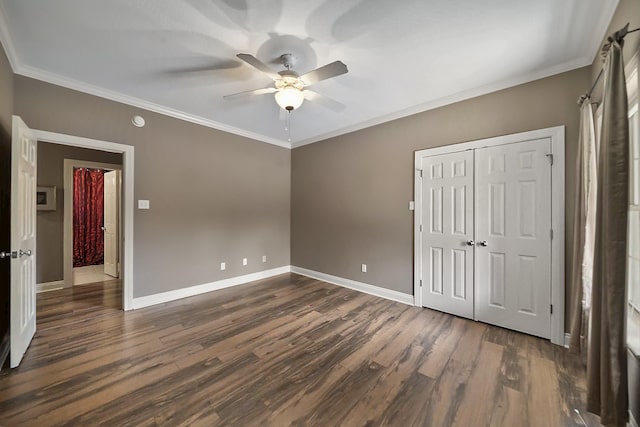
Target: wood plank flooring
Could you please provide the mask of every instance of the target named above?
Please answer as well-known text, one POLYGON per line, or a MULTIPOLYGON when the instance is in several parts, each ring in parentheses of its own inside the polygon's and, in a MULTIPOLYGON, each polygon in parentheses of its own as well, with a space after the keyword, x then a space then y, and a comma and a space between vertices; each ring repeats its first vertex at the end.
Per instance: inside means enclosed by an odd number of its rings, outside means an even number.
MULTIPOLYGON (((119 311, 121 296, 117 281, 45 293, 38 296, 38 332, 20 367, 0 374, 0 426, 100 425, 165 426, 337 426, 583 426, 572 410, 579 409, 584 415, 585 375, 577 359, 562 348, 536 338, 433 311, 403 305, 290 273, 273 278, 127 313, 119 311)), ((599 425, 594 417, 587 418, 590 426, 599 425)))

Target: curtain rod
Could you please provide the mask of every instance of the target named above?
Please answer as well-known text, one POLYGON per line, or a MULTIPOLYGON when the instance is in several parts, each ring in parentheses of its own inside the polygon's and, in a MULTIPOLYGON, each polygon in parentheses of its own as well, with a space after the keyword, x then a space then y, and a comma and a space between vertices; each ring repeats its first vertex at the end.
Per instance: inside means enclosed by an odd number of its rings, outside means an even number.
MULTIPOLYGON (((604 68, 601 68, 601 69, 594 82, 591 88, 587 94, 587 97, 591 97, 592 93, 603 74, 604 68)), ((622 34, 622 38, 624 38, 627 34, 635 32, 640 31, 640 27, 632 30, 626 30, 627 27, 628 29, 629 24, 627 23, 625 27, 624 27, 618 32, 623 32, 622 34)))

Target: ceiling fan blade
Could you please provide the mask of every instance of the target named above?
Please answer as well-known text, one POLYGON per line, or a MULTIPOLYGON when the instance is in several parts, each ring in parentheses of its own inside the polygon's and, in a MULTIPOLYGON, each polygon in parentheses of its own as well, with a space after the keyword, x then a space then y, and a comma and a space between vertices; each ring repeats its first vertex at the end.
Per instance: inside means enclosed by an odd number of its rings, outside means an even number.
POLYGON ((242 53, 235 55, 240 59, 264 73, 274 80, 278 80, 282 77, 274 71, 268 66, 258 59, 252 55, 242 53))
POLYGON ((272 93, 276 92, 279 89, 273 88, 261 88, 263 89, 258 89, 246 91, 241 92, 233 94, 223 96, 224 99, 228 99, 241 97, 255 95, 260 95, 272 93))
POLYGON ((346 106, 343 104, 333 99, 310 90, 304 90, 303 94, 306 99, 312 102, 317 103, 333 111, 337 112, 341 112, 345 110, 346 106))
POLYGON ((320 81, 335 77, 344 74, 348 72, 347 66, 343 62, 339 61, 334 61, 336 62, 331 63, 300 76, 300 80, 304 81, 305 87, 316 83, 320 81))
POLYGON ((205 74, 214 72, 227 70, 236 68, 241 66, 241 62, 233 60, 221 60, 219 61, 212 61, 208 63, 200 65, 178 67, 174 68, 170 68, 163 72, 165 74, 184 74, 205 74))

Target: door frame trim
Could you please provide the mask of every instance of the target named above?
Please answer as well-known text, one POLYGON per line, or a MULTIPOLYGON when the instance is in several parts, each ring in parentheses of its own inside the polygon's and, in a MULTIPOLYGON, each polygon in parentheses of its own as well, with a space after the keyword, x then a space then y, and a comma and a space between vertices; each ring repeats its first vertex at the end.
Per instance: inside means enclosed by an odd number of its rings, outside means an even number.
POLYGON ((420 286, 420 278, 422 274, 422 251, 420 227, 422 183, 420 166, 422 158, 463 151, 546 138, 550 139, 554 165, 551 169, 551 204, 552 214, 551 223, 554 235, 551 243, 551 303, 554 309, 551 315, 550 336, 551 342, 558 345, 564 345, 565 286, 565 125, 547 128, 454 144, 415 151, 414 162, 414 201, 415 205, 414 218, 414 305, 422 307, 422 290, 420 286))
POLYGON ((122 206, 122 229, 121 246, 123 250, 121 254, 123 298, 123 309, 127 311, 133 309, 133 301, 134 235, 134 147, 129 145, 45 131, 33 129, 35 136, 38 141, 110 152, 122 154, 122 192, 121 196, 122 206))
MULTIPOLYGON (((81 167, 105 170, 111 171, 116 170, 122 171, 122 165, 103 163, 65 158, 63 162, 64 202, 63 227, 63 280, 65 289, 73 286, 73 198, 73 169, 81 167)), ((118 244, 120 252, 122 251, 122 243, 119 234, 118 239, 118 244)), ((122 216, 118 215, 119 219, 122 216)))

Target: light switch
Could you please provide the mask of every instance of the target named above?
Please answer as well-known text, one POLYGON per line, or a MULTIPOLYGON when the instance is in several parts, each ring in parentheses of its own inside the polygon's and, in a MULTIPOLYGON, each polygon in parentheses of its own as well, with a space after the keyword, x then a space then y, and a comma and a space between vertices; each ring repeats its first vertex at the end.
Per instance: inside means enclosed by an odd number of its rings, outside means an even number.
POLYGON ((415 205, 414 201, 410 201, 409 204, 409 209, 410 211, 414 211, 415 209, 415 205))
POLYGON ((245 266, 249 263, 248 262, 247 258, 243 258, 243 262, 242 260, 243 266, 245 266))
POLYGON ((367 271, 367 264, 362 264, 361 267, 361 271, 364 273, 368 272, 367 271))
POLYGON ((221 262, 220 267, 221 270, 226 270, 226 262, 221 262))
POLYGON ((150 204, 149 200, 138 200, 138 209, 150 209, 150 204))

